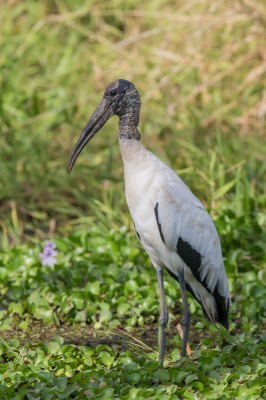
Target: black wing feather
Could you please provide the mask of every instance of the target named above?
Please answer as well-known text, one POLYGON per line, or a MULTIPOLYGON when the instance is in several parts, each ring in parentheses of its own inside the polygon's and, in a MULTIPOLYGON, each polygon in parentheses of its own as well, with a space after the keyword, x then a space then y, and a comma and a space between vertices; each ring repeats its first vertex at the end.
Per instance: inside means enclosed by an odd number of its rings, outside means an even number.
MULTIPOLYGON (((202 284, 205 289, 214 297, 216 303, 217 313, 217 319, 218 320, 214 321, 219 323, 227 329, 229 328, 228 318, 228 314, 229 308, 228 299, 220 295, 218 291, 218 282, 212 292, 208 288, 206 276, 202 281, 199 273, 201 265, 202 257, 200 253, 193 249, 191 245, 180 237, 179 236, 176 247, 176 252, 185 263, 190 269, 194 277, 198 282, 202 284)), ((198 302, 201 306, 205 317, 209 320, 208 316, 205 309, 203 305, 197 298, 193 290, 190 285, 186 281, 186 290, 189 291, 198 302)), ((157 223, 160 235, 164 244, 165 242, 164 237, 162 232, 161 225, 159 221, 158 208, 159 204, 157 203, 154 210, 157 223)), ((168 270, 169 274, 176 280, 178 281, 178 277, 170 271, 168 270)))
MULTIPOLYGON (((180 257, 186 264, 190 268, 195 279, 202 284, 205 289, 211 294, 212 294, 216 302, 217 310, 217 321, 214 321, 219 323, 227 329, 229 328, 228 317, 229 306, 228 301, 225 297, 221 296, 218 291, 218 282, 212 292, 209 290, 206 277, 202 280, 199 271, 201 266, 201 262, 202 256, 194 249, 191 246, 188 242, 183 241, 181 237, 179 237, 176 249, 177 253, 180 257)), ((196 299, 201 305, 205 316, 206 316, 206 312, 203 306, 200 302, 196 297, 193 291, 189 285, 188 285, 190 289, 187 289, 196 299)))

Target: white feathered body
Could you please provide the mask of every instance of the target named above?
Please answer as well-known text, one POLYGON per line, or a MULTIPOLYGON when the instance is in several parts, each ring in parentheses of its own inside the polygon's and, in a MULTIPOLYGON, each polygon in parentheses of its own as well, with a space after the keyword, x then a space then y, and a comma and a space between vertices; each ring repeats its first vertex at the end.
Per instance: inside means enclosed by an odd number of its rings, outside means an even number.
POLYGON ((177 279, 178 270, 183 269, 187 287, 202 306, 204 313, 210 321, 224 323, 217 316, 220 312, 218 303, 222 301, 227 313, 230 302, 230 294, 225 270, 222 257, 220 241, 214 223, 202 204, 193 194, 176 173, 141 145, 138 140, 130 139, 120 139, 119 143, 124 165, 125 189, 126 199, 135 227, 139 240, 150 257, 155 268, 161 268, 166 270, 177 279), (182 244, 189 245, 194 253, 201 255, 200 267, 195 271, 183 261, 187 256, 181 258, 176 250, 179 237, 182 244))

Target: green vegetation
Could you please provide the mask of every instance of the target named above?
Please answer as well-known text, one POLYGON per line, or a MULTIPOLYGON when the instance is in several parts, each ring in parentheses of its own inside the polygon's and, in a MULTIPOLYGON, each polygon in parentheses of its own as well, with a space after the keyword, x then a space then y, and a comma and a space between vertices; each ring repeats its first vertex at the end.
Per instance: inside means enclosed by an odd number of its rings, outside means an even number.
MULTIPOLYGON (((265 268, 249 269, 251 257, 246 256, 241 267, 242 273, 236 272, 236 260, 239 255, 239 248, 229 256, 226 265, 231 289, 233 293, 230 328, 232 337, 206 321, 197 302, 189 295, 190 308, 192 313, 191 339, 190 343, 193 353, 189 359, 180 358, 181 341, 176 326, 181 320, 182 307, 179 286, 170 276, 165 280, 166 299, 170 312, 165 369, 160 368, 157 361, 158 354, 157 339, 153 335, 150 346, 144 343, 146 335, 151 335, 153 326, 157 326, 159 314, 159 303, 155 273, 149 266, 148 256, 133 242, 131 234, 124 229, 105 231, 95 226, 87 233, 82 233, 55 240, 59 251, 58 262, 53 268, 41 266, 38 253, 41 249, 40 245, 33 248, 23 245, 1 254, 0 263, 2 305, 1 318, 2 343, 0 347, 1 360, 0 369, 0 398, 11 399, 62 399, 67 398, 84 399, 91 397, 106 399, 175 399, 178 395, 185 399, 234 398, 260 399, 266 397, 266 358, 265 347, 266 289, 265 268), (33 330, 36 319, 50 325, 51 333, 50 340, 39 341, 40 334, 33 330), (109 327, 110 346, 97 343, 106 342, 106 327, 109 327), (80 332, 78 326, 86 328, 88 322, 91 327, 80 332), (173 310, 179 303, 179 313, 173 310), (84 338, 84 332, 89 333, 89 337, 84 338), (87 339, 90 346, 83 346, 87 339), (10 340, 11 331, 15 338, 10 340), (81 345, 75 343, 77 338, 81 345)), ((243 231, 244 225, 240 224, 235 233, 243 231)), ((224 215, 218 222, 223 223, 224 215)))
MULTIPOLYGON (((1 311, 2 325, 0 329, 4 331, 15 325, 26 330, 29 322, 34 317, 46 323, 54 322, 59 326, 63 322, 80 323, 90 322, 96 329, 101 329, 105 326, 146 326, 158 319, 159 308, 156 275, 147 255, 136 243, 125 227, 118 230, 105 231, 95 226, 90 231, 55 240, 59 253, 57 257, 58 263, 52 267, 42 266, 38 254, 42 247, 29 248, 25 245, 18 246, 10 251, 0 254, 1 302, 5 309, 1 311)), ((253 261, 250 255, 257 246, 257 242, 243 254, 239 248, 229 254, 226 264, 230 287, 233 295, 232 302, 230 328, 236 332, 256 332, 261 324, 265 325, 266 309, 265 299, 266 293, 266 268, 250 268, 253 261), (244 259, 239 273, 237 266, 240 257, 244 259)), ((172 310, 181 299, 178 283, 166 274, 166 302, 172 310)), ((206 327, 217 330, 203 318, 201 308, 194 298, 190 295, 191 311, 197 323, 196 330, 206 327)), ((233 232, 237 235, 246 228, 242 225, 233 232)), ((170 321, 181 317, 180 310, 177 316, 170 314, 170 321)), ((232 244, 230 239, 229 243, 224 242, 224 249, 232 244)))
MULTIPOLYGON (((27 345, 22 347, 17 340, 13 340, 0 346, 0 351, 5 361, 1 366, 1 371, 4 375, 7 386, 0 384, 0 394, 2 398, 15 400, 40 398, 45 400, 70 398, 79 399, 95 398, 103 400, 120 399, 152 399, 173 400, 179 398, 191 400, 202 399, 224 399, 231 398, 252 400, 265 398, 262 393, 262 385, 265 385, 266 359, 262 346, 266 347, 266 336, 261 335, 260 341, 251 339, 245 343, 225 346, 222 351, 214 350, 197 350, 194 354, 194 360, 183 358, 177 363, 173 352, 167 364, 169 368, 165 369, 159 367, 157 362, 152 359, 152 354, 146 358, 135 357, 129 350, 118 354, 105 345, 98 345, 95 350, 84 346, 64 345, 61 337, 55 337, 53 341, 48 344, 41 342, 36 346, 27 345)), ((209 342, 205 341, 201 347, 206 348, 209 342)))
POLYGON ((266 5, 260 0, 223 1, 218 2, 195 0, 191 2, 134 1, 84 2, 67 0, 13 1, 0 3, 0 205, 0 381, 0 398, 13 400, 110 398, 131 399, 266 399, 266 216, 266 146, 265 142, 266 82, 265 48, 266 44, 266 5), (117 122, 114 117, 94 138, 80 156, 70 177, 66 173, 66 165, 71 150, 108 84, 116 78, 124 78, 133 82, 140 91, 142 102, 140 126, 143 144, 176 171, 207 208, 214 220, 219 233, 232 296, 230 319, 230 336, 206 321, 196 301, 188 295, 193 317, 189 343, 193 352, 189 359, 179 359, 181 341, 175 326, 181 321, 182 303, 178 284, 166 275, 166 293, 170 316, 164 369, 158 366, 156 332, 159 310, 156 276, 148 258, 137 241, 124 197, 123 170, 117 140, 117 122), (59 252, 57 264, 52 268, 42 266, 38 257, 43 241, 48 238, 56 244, 59 252))

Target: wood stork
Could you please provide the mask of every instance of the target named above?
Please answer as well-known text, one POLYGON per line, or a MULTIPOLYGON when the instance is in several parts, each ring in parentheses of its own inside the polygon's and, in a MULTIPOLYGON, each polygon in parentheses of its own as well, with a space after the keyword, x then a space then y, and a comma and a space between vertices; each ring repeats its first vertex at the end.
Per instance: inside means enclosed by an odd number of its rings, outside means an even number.
POLYGON ((220 242, 214 223, 202 204, 178 176, 172 170, 139 143, 141 137, 138 127, 141 102, 138 91, 132 83, 123 79, 118 79, 111 83, 107 88, 102 99, 82 133, 71 154, 68 163, 67 170, 69 174, 77 158, 84 147, 113 115, 119 116, 119 144, 124 166, 125 188, 126 199, 133 221, 137 237, 150 257, 157 275, 160 304, 159 362, 163 363, 165 343, 165 330, 167 326, 168 316, 163 283, 163 270, 167 271, 180 285, 183 307, 183 334, 181 356, 185 356, 191 317, 186 291, 190 292, 199 303, 206 318, 213 323, 219 323, 228 329, 228 313, 230 302, 230 294, 225 270, 223 262, 220 242))

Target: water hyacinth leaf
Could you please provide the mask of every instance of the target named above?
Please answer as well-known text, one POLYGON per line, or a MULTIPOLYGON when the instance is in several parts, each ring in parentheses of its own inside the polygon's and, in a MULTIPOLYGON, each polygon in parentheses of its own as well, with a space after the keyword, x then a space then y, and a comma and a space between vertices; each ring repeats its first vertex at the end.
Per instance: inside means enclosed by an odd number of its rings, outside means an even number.
POLYGON ((188 385, 198 379, 198 376, 196 374, 192 374, 188 376, 185 378, 185 383, 188 385))
POLYGON ((84 300, 79 298, 73 298, 73 296, 71 300, 73 301, 73 302, 77 310, 83 310, 84 306, 84 300))
POLYGON ((168 381, 170 380, 170 376, 168 371, 164 369, 158 369, 158 370, 154 372, 153 376, 159 380, 159 381, 164 382, 168 381))
POLYGON ((69 345, 63 345, 61 349, 61 350, 63 354, 70 353, 74 353, 75 349, 76 346, 71 344, 67 344, 69 345))
POLYGON ((266 382, 264 378, 262 376, 261 378, 253 379, 255 380, 251 380, 248 382, 248 386, 251 390, 251 388, 254 389, 262 388, 266 382))
POLYGON ((21 316, 22 316, 23 312, 24 312, 24 308, 22 304, 23 303, 12 303, 14 302, 10 303, 8 309, 10 313, 16 313, 21 316))
POLYGON ((40 350, 36 352, 35 356, 35 360, 34 360, 36 365, 42 362, 42 361, 45 356, 44 352, 40 350))
POLYGON ((111 400, 113 399, 113 395, 114 389, 110 388, 105 388, 107 389, 103 389, 100 394, 102 399, 104 400, 105 399, 111 400))
POLYGON ((110 310, 110 304, 109 304, 106 302, 100 302, 99 305, 102 311, 103 310, 110 310))
POLYGON ((251 367, 248 365, 243 365, 242 367, 242 371, 246 373, 250 373, 251 371, 251 367))
POLYGON ((135 326, 137 322, 137 317, 135 316, 130 317, 132 318, 128 318, 125 320, 126 324, 126 325, 131 326, 135 326))
POLYGON ((53 338, 54 343, 55 342, 60 346, 62 346, 64 342, 64 339, 60 336, 56 336, 54 337, 53 338))
POLYGON ((137 280, 130 279, 132 280, 128 280, 125 284, 125 288, 128 293, 132 293, 133 292, 139 287, 136 281, 137 280))
POLYGON ((104 350, 111 351, 111 348, 110 347, 106 345, 100 344, 101 345, 97 345, 95 350, 96 350, 97 353, 100 353, 104 350))
POLYGON ((53 322, 54 317, 53 316, 53 310, 51 309, 46 309, 40 308, 35 314, 34 316, 38 319, 40 319, 44 321, 42 322, 49 323, 53 322))
POLYGON ((189 384, 189 386, 198 390, 202 390, 204 387, 203 383, 195 381, 194 382, 189 384))
POLYGON ((87 356, 84 360, 84 364, 88 366, 92 366, 94 363, 93 358, 91 356, 87 356))
POLYGON ((109 369, 114 360, 114 357, 110 357, 110 355, 106 352, 101 352, 99 355, 99 356, 101 359, 102 363, 108 366, 109 369))
POLYGON ((73 303, 68 301, 68 302, 66 301, 64 302, 63 302, 61 306, 61 310, 66 314, 70 312, 74 307, 74 304, 73 303))
POLYGON ((79 348, 82 354, 86 356, 93 355, 95 352, 95 350, 89 347, 85 346, 79 346, 79 348))
POLYGON ((85 322, 87 319, 87 314, 86 310, 82 310, 84 311, 80 311, 76 313, 75 320, 78 322, 85 322))
POLYGON ((71 368, 67 367, 65 369, 65 374, 67 378, 72 378, 74 376, 75 372, 75 370, 71 368))
POLYGON ((109 322, 112 318, 112 314, 110 310, 104 310, 100 312, 99 322, 101 323, 105 322, 109 322))
POLYGON ((59 354, 57 353, 61 352, 61 348, 60 344, 57 343, 57 342, 53 342, 47 345, 47 350, 49 354, 59 354))
POLYGON ((131 364, 132 363, 132 359, 129 357, 122 357, 121 360, 121 362, 125 365, 131 364))
POLYGON ((243 279, 245 283, 252 282, 256 281, 257 279, 257 277, 255 273, 256 272, 250 271, 248 273, 247 271, 244 275, 243 273, 243 279))
POLYGON ((121 326, 121 322, 117 319, 114 319, 110 321, 109 325, 110 327, 114 327, 121 326))
POLYGON ((195 393, 191 393, 185 392, 187 393, 183 394, 183 398, 189 400, 199 400, 199 398, 195 393))
POLYGON ((37 374, 37 378, 42 382, 46 383, 51 381, 53 377, 54 376, 50 373, 46 371, 41 371, 37 374))
POLYGON ((261 286, 255 286, 253 289, 253 293, 255 297, 255 298, 257 297, 261 297, 259 296, 265 297, 266 295, 266 288, 261 286))
POLYGON ((122 303, 120 304, 119 304, 117 308, 117 312, 122 315, 123 315, 130 309, 130 305, 127 303, 122 303))
POLYGON ((100 282, 98 281, 96 281, 92 283, 87 283, 86 287, 86 291, 87 289, 91 294, 95 295, 99 295, 100 291, 100 282))
POLYGON ((260 363, 256 365, 255 368, 255 372, 258 373, 263 374, 264 372, 265 370, 266 372, 266 364, 260 363))
POLYGON ((213 361, 214 361, 213 358, 209 357, 201 357, 200 359, 200 363, 204 365, 208 365, 208 366, 212 365, 213 361))
POLYGON ((176 391, 178 387, 175 385, 169 385, 167 388, 167 392, 169 395, 173 395, 176 391))
POLYGON ((210 396, 213 392, 213 391, 212 387, 208 387, 206 388, 205 388, 199 391, 199 392, 202 397, 202 398, 206 399, 205 395, 206 396, 210 396))
POLYGON ((175 369, 173 371, 171 368, 170 372, 171 380, 174 382, 179 383, 183 381, 189 374, 187 371, 179 371, 175 369))
POLYGON ((57 387, 58 387, 58 391, 60 392, 64 392, 65 388, 66 390, 67 384, 67 378, 65 377, 61 377, 63 378, 54 378, 53 381, 53 385, 57 387))
POLYGON ((141 377, 140 373, 134 372, 132 373, 130 373, 126 375, 126 381, 132 385, 134 385, 138 383, 140 381, 141 377))
POLYGON ((129 398, 135 399, 140 391, 141 391, 141 389, 135 388, 131 388, 129 392, 129 396, 130 396, 129 398))

